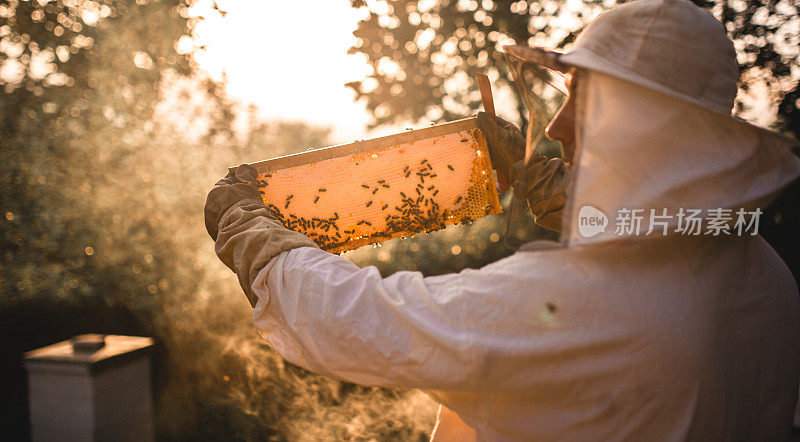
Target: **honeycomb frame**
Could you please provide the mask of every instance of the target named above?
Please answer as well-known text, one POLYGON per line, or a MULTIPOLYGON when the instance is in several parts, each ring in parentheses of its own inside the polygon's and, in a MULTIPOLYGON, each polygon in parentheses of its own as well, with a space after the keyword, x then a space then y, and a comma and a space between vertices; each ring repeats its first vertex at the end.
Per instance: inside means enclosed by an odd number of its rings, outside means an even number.
POLYGON ((326 251, 339 253, 382 241, 440 229, 455 223, 467 223, 487 215, 502 213, 485 139, 477 126, 477 119, 473 117, 378 138, 323 148, 252 163, 258 173, 258 189, 270 213, 286 227, 307 235, 326 251), (393 164, 393 160, 404 160, 406 164, 393 164))

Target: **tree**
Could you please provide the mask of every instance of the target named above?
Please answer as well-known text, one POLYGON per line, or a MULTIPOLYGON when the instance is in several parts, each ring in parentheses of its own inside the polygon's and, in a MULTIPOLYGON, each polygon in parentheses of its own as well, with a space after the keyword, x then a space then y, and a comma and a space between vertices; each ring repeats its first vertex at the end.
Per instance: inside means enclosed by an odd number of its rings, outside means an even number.
MULTIPOLYGON (((621 2, 594 0, 584 1, 577 10, 564 0, 535 0, 503 1, 498 0, 378 1, 352 0, 352 7, 367 11, 354 34, 358 41, 349 52, 363 54, 374 71, 366 79, 347 84, 366 105, 374 118, 373 125, 410 120, 429 119, 435 121, 450 120, 466 116, 481 108, 474 74, 486 72, 498 87, 508 86, 510 81, 500 50, 503 44, 536 44, 559 48, 568 47, 582 27, 606 8, 621 2)), ((698 4, 707 8, 724 24, 737 48, 741 68, 740 97, 735 112, 750 118, 748 92, 758 90, 758 99, 769 99, 781 127, 798 135, 799 129, 797 71, 800 67, 800 39, 796 31, 800 18, 800 3, 781 0, 732 2, 728 0, 694 0, 698 4)), ((516 106, 522 118, 526 114, 520 102, 516 106)))

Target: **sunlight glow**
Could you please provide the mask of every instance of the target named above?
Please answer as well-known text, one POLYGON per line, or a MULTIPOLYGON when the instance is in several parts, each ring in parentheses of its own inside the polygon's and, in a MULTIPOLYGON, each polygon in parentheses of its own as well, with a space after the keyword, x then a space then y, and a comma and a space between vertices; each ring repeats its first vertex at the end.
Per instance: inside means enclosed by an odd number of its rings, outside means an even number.
POLYGON ((343 84, 362 79, 371 71, 361 55, 347 55, 347 50, 356 42, 352 34, 364 12, 351 8, 349 0, 326 0, 289 2, 239 1, 216 1, 223 14, 214 11, 212 0, 202 0, 190 9, 190 16, 205 18, 197 24, 194 43, 182 40, 178 43, 180 51, 187 51, 193 46, 199 48, 195 54, 199 66, 218 79, 227 78, 229 94, 238 99, 258 105, 262 117, 273 119, 304 120, 312 123, 331 126, 334 130, 333 141, 347 142, 364 137, 369 117, 363 104, 353 102, 354 93, 343 84))

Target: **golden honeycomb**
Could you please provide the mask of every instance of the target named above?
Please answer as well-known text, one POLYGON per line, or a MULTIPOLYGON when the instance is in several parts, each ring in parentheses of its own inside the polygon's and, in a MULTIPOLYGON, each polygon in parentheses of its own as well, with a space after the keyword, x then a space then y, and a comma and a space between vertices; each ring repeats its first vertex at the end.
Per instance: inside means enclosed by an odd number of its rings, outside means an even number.
POLYGON ((470 221, 501 211, 485 141, 473 118, 453 122, 390 136, 286 156, 253 164, 259 173, 259 189, 270 212, 285 226, 309 236, 324 250, 337 253, 393 238, 443 228, 450 224, 470 221))

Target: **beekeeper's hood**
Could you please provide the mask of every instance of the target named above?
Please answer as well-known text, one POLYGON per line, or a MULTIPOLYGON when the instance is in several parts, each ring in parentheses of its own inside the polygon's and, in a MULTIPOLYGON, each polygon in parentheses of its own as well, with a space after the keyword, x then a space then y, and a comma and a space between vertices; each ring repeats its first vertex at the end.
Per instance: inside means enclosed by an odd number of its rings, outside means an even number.
MULTIPOLYGON (((564 53, 526 46, 505 46, 506 54, 562 72, 573 71, 577 75, 576 106, 576 156, 573 162, 574 175, 562 225, 562 240, 568 244, 615 241, 635 236, 645 237, 651 221, 651 212, 668 217, 656 218, 653 234, 671 234, 686 220, 677 215, 701 208, 704 219, 730 217, 733 226, 740 208, 749 212, 766 207, 785 186, 800 175, 800 163, 796 142, 731 117, 738 76, 735 51, 722 25, 708 12, 685 0, 636 0, 603 13, 580 34, 571 51, 564 53), (641 223, 636 234, 636 218, 641 223)), ((753 217, 745 213, 748 224, 753 217)))

